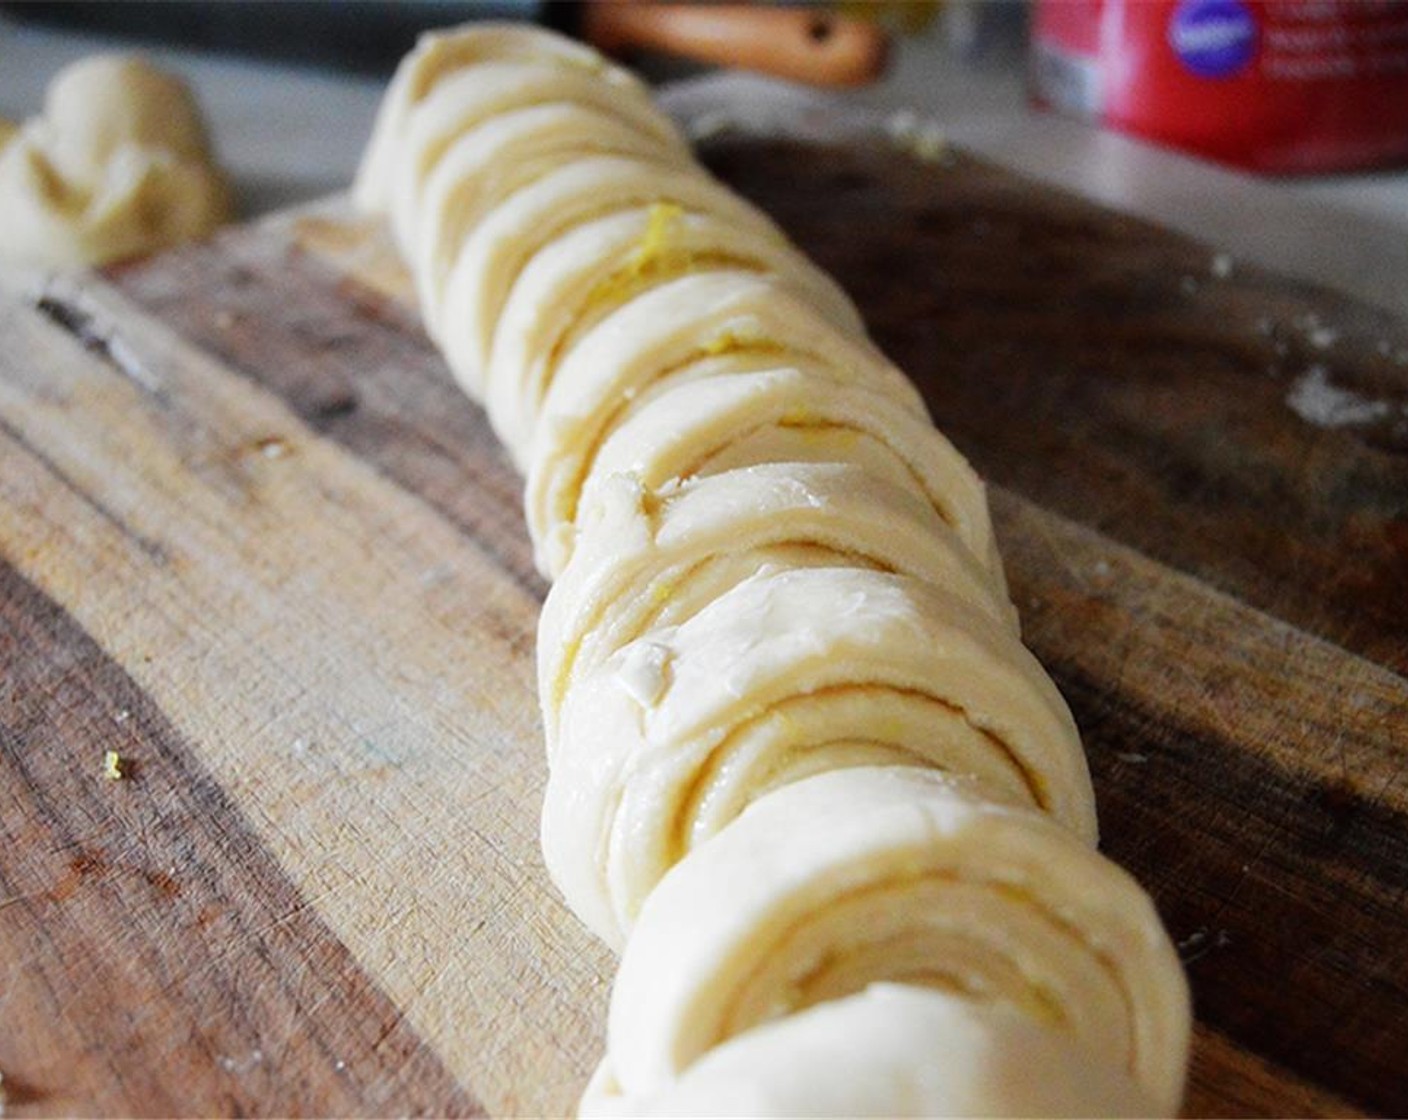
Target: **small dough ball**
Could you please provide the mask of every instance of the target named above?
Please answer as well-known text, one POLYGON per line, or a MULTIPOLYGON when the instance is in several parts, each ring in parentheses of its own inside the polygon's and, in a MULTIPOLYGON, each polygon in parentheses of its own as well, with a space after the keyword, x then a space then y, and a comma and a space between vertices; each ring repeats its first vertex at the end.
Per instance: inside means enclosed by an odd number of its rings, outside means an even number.
POLYGON ((182 82, 134 56, 97 56, 78 62, 55 77, 48 90, 44 115, 27 122, 6 141, 0 129, 0 245, 0 260, 21 265, 53 268, 79 268, 134 257, 206 235, 227 218, 230 208, 229 187, 211 159, 201 118, 193 97, 182 82))
POLYGON ((165 151, 177 161, 209 162, 208 143, 198 107, 187 86, 177 77, 157 69, 137 55, 95 55, 79 61, 56 74, 47 91, 42 125, 47 153, 59 172, 70 179, 88 183, 101 178, 115 154, 128 145, 165 151))

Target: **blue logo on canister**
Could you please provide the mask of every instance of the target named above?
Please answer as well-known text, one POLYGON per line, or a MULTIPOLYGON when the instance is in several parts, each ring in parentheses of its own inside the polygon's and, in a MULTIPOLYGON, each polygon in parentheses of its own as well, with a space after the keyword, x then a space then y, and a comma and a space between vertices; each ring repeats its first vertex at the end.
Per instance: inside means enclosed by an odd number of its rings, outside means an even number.
POLYGON ((1247 66, 1255 54, 1257 43, 1257 26, 1253 14, 1241 0, 1184 0, 1175 10, 1168 28, 1168 41, 1174 53, 1188 70, 1203 78, 1220 78, 1235 75, 1247 66))

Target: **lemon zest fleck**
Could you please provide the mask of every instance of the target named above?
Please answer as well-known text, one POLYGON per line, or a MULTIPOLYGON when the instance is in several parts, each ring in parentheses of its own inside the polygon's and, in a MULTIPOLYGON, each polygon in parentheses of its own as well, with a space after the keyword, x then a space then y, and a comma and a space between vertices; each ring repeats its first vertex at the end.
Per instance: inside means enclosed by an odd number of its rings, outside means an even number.
POLYGON ((707 341, 701 349, 704 354, 710 356, 718 356, 743 347, 746 341, 733 331, 724 330, 707 341))
POLYGON ((633 274, 639 275, 664 255, 668 248, 673 228, 683 216, 683 208, 676 203, 663 201, 652 204, 648 213, 645 232, 631 259, 630 269, 633 274))

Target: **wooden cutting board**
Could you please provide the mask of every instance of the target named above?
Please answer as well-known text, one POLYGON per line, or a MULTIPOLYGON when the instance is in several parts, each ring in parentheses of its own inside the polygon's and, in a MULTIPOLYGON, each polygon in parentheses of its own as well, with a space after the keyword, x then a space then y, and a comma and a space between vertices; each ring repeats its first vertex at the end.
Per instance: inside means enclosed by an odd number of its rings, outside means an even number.
MULTIPOLYGON (((543 772, 533 688, 534 622, 544 586, 531 569, 517 480, 478 410, 458 393, 405 301, 405 282, 380 236, 334 201, 93 278, 0 297, 0 989, 0 1071, 7 1114, 561 1113, 569 1108, 600 1051, 613 960, 579 928, 549 885, 535 847, 543 772), (123 779, 103 777, 106 750, 120 752, 123 779)), ((1092 758, 1106 850, 1151 890, 1184 956, 1199 1013, 1189 1115, 1408 1113, 1408 324, 1331 294, 1244 267, 1209 248, 958 155, 930 164, 880 143, 833 148, 726 137, 707 153, 723 177, 765 206, 856 295, 880 342, 923 388, 935 416, 986 477, 1026 638, 1070 700, 1092 758)))

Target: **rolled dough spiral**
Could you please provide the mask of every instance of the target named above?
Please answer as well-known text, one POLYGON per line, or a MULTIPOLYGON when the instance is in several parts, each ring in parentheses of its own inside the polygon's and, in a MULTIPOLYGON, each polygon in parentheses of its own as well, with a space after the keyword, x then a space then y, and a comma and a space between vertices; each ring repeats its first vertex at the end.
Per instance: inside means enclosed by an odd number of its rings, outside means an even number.
POLYGON ((579 917, 624 955, 612 998, 606 1057, 582 1100, 583 1114, 856 1115, 1172 1115, 1181 1098, 1191 1024, 1185 980, 1151 903, 1131 878, 1097 853, 1093 797, 1081 744, 1064 700, 1020 641, 980 479, 930 422, 917 391, 868 338, 854 305, 759 211, 707 175, 635 79, 584 48, 537 30, 483 25, 426 36, 393 79, 355 186, 357 202, 387 216, 415 278, 425 320, 460 384, 481 402, 527 480, 526 515, 541 570, 555 581, 540 620, 538 672, 550 772, 542 826, 547 867, 579 917))

